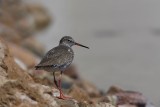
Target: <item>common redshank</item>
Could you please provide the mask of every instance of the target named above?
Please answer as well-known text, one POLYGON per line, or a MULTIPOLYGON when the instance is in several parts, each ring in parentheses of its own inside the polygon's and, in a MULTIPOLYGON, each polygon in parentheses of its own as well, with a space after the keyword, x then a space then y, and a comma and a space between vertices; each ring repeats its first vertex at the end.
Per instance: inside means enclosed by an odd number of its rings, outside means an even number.
POLYGON ((60 41, 58 46, 54 48, 53 48, 46 53, 46 55, 45 55, 37 66, 35 66, 36 68, 36 70, 44 70, 49 72, 53 72, 54 82, 60 93, 60 96, 58 98, 62 99, 66 99, 68 97, 65 97, 62 91, 61 85, 61 81, 62 73, 69 67, 72 62, 74 57, 74 53, 71 47, 75 45, 80 46, 86 48, 90 49, 89 48, 89 47, 83 45, 75 42, 73 38, 69 36, 65 36, 63 37, 62 37, 60 41), (55 72, 58 71, 60 72, 60 80, 59 78, 58 83, 55 77, 55 72))

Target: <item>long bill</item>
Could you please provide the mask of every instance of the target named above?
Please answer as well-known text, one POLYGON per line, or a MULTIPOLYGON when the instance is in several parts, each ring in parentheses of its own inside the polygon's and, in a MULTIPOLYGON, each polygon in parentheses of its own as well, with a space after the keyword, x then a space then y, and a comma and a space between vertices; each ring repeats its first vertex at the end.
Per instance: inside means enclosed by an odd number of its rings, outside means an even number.
POLYGON ((89 49, 89 47, 83 45, 75 42, 75 45, 83 47, 89 49))

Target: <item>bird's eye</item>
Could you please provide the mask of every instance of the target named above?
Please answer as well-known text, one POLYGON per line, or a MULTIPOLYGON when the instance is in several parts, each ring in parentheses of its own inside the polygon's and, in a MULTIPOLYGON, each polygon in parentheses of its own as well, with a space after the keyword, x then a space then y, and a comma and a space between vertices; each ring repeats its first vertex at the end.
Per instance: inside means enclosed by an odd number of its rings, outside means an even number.
POLYGON ((70 42, 71 42, 71 40, 67 40, 70 42))

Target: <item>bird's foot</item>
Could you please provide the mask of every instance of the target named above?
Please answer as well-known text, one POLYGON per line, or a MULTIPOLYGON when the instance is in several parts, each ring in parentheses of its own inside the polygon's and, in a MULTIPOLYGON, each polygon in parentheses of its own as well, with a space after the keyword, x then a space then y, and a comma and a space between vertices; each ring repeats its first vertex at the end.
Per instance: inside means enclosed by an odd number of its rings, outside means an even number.
POLYGON ((69 96, 66 96, 62 93, 60 91, 60 96, 58 97, 57 98, 65 100, 69 100, 73 98, 69 96))
POLYGON ((58 90, 57 90, 53 88, 52 91, 53 96, 59 99, 68 100, 73 98, 69 96, 65 96, 61 90, 60 89, 58 93, 58 90))
POLYGON ((56 98, 64 100, 68 100, 72 98, 64 96, 58 96, 60 97, 56 97, 56 98))

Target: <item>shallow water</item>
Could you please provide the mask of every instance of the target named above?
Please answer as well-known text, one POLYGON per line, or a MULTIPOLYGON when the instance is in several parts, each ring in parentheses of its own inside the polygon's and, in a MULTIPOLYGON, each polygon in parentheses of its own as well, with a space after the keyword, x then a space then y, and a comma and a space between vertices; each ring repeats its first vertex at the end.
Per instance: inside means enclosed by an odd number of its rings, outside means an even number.
POLYGON ((67 0, 33 0, 43 3, 49 11, 53 17, 54 23, 52 23, 50 27, 37 35, 42 35, 37 37, 42 43, 46 45, 47 50, 48 50, 57 45, 60 38, 65 35, 69 35, 73 37, 76 41, 81 43, 90 47, 90 50, 85 49, 78 47, 74 47, 75 54, 75 58, 74 62, 83 78, 93 82, 100 88, 106 90, 112 85, 117 85, 125 89, 139 91, 143 93, 157 105, 160 105, 160 97, 159 93, 160 85, 158 85, 160 74, 160 15, 158 10, 160 9, 160 1, 143 0, 139 1, 131 0, 132 1, 124 0, 119 1, 107 0, 87 0, 83 1, 67 0))

